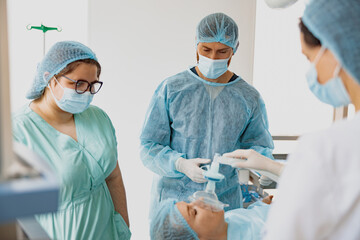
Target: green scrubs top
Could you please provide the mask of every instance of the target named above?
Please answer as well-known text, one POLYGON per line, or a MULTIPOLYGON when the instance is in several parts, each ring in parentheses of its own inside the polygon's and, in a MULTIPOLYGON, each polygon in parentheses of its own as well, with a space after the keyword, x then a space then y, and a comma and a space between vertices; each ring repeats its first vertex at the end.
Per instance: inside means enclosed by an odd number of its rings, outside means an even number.
POLYGON ((78 141, 56 130, 27 105, 13 115, 13 136, 16 141, 24 144, 44 158, 50 165, 56 173, 60 182, 60 191, 59 208, 57 212, 39 215, 35 217, 52 239, 129 239, 131 235, 130 231, 120 214, 115 211, 111 196, 105 180, 115 168, 117 163, 117 145, 115 131, 110 120, 104 111, 97 107, 91 106, 85 111, 74 116, 78 141))

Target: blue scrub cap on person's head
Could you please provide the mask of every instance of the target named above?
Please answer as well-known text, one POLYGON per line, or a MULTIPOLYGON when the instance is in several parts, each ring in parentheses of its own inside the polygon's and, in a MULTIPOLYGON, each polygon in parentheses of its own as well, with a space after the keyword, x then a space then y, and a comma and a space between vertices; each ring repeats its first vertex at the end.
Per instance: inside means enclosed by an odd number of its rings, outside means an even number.
POLYGON ((331 50, 335 55, 344 69, 354 77, 360 85, 360 4, 359 0, 311 0, 305 10, 302 19, 304 23, 314 36, 318 38, 323 46, 331 50))
POLYGON ((223 13, 215 13, 207 16, 201 20, 197 27, 196 32, 196 46, 201 42, 219 42, 228 46, 232 48, 234 54, 238 47, 238 27, 234 20, 228 16, 223 13))
POLYGON ((65 68, 68 64, 78 60, 87 59, 93 59, 97 61, 96 55, 91 49, 84 45, 78 42, 72 41, 65 41, 61 42, 58 42, 52 46, 46 54, 43 59, 39 64, 37 68, 36 74, 30 89, 27 93, 26 97, 29 99, 35 99, 39 98, 42 94, 50 79, 55 75, 65 68))
POLYGON ((160 203, 154 216, 152 217, 150 225, 150 235, 152 240, 169 240, 167 239, 176 240, 199 240, 196 233, 193 231, 181 214, 176 205, 177 201, 176 199, 166 199, 160 203))

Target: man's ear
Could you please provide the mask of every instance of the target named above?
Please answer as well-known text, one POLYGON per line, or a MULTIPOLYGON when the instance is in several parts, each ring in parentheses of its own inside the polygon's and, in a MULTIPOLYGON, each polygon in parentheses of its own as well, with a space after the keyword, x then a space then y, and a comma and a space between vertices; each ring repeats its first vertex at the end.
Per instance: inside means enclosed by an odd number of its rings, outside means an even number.
POLYGON ((51 80, 49 79, 48 78, 50 74, 49 72, 44 72, 43 77, 44 81, 47 82, 51 80))
POLYGON ((235 48, 235 51, 233 51, 233 56, 237 50, 239 46, 239 41, 238 41, 235 48))

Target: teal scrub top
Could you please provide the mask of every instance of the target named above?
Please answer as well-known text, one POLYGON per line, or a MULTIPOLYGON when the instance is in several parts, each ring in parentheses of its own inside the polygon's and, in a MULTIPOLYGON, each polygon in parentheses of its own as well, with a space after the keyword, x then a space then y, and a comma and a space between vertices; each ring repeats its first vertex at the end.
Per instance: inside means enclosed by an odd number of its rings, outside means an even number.
POLYGON ((115 211, 111 196, 105 180, 115 168, 117 163, 117 145, 114 127, 106 113, 97 107, 91 106, 85 111, 74 116, 78 141, 56 130, 27 105, 13 115, 13 132, 14 140, 24 144, 44 158, 50 165, 56 173, 60 182, 60 195, 58 212, 36 215, 38 221, 52 239, 130 239, 131 233, 121 215, 115 211))
POLYGON ((270 205, 264 203, 259 201, 250 205, 247 209, 241 208, 232 210, 225 212, 225 220, 228 224, 227 239, 232 240, 244 240, 242 239, 251 240, 262 240, 265 223, 269 209, 270 205))

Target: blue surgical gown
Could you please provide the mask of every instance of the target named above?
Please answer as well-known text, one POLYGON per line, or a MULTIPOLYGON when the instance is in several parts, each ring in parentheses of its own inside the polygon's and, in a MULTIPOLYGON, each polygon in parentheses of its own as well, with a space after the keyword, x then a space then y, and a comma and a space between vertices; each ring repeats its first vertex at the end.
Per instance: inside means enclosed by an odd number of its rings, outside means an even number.
POLYGON ((117 145, 114 128, 108 116, 99 108, 91 106, 83 112, 74 115, 77 137, 77 141, 55 129, 29 107, 25 106, 13 115, 13 134, 15 141, 22 143, 43 157, 50 165, 56 173, 61 185, 58 212, 36 215, 37 220, 52 239, 129 239, 131 234, 121 215, 115 211, 111 196, 105 180, 115 168, 117 163, 117 145))
POLYGON ((229 211, 225 212, 225 220, 228 224, 227 235, 227 239, 232 240, 244 240, 242 239, 251 240, 261 240, 264 232, 265 223, 270 206, 270 205, 264 203, 260 201, 252 204, 246 209, 236 209, 229 211))
MULTIPOLYGON (((268 129, 268 121, 264 103, 259 93, 251 86, 239 77, 235 80, 225 84, 209 82, 201 78, 188 69, 163 81, 155 91, 148 109, 140 138, 141 142, 141 158, 145 166, 155 173, 152 192, 151 209, 155 209, 160 201, 169 198, 174 198, 180 201, 187 201, 188 196, 199 190, 204 190, 206 184, 193 182, 187 176, 175 170, 175 161, 181 157, 188 159, 195 158, 205 158, 212 159, 215 153, 221 154, 239 149, 247 149, 251 148, 268 157, 272 158, 273 141, 268 129)), ((216 184, 216 193, 220 201, 230 204, 227 210, 241 207, 241 191, 238 181, 237 169, 222 164, 219 171, 227 177, 222 181, 216 184)))

